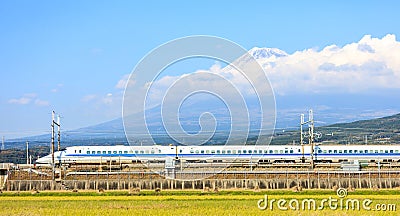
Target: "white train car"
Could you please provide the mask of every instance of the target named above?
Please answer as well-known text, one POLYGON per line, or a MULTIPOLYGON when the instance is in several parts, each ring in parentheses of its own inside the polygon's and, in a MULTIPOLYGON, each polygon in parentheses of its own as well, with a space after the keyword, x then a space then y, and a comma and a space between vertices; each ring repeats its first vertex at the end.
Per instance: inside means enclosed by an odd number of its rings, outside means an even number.
MULTIPOLYGON (((310 146, 304 146, 304 154, 301 146, 296 145, 242 146, 235 145, 219 146, 161 146, 157 145, 151 146, 115 146, 78 146, 68 147, 62 151, 55 152, 55 164, 95 164, 112 162, 127 163, 149 161, 164 161, 168 158, 182 159, 188 161, 211 162, 223 162, 242 161, 265 162, 300 162, 303 156, 307 159, 311 159, 311 150, 310 146)), ((358 160, 365 160, 371 162, 383 162, 400 161, 400 145, 314 145, 313 157, 316 162, 336 162, 358 160)), ((37 164, 51 164, 52 158, 51 154, 41 158, 36 161, 37 164)))

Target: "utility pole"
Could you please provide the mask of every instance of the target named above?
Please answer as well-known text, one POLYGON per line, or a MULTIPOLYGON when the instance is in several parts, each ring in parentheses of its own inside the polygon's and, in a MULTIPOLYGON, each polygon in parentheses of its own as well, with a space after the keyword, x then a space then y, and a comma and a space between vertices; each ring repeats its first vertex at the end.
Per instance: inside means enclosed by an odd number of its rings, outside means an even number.
POLYGON ((305 163, 304 148, 303 133, 304 116, 304 114, 301 114, 300 129, 300 141, 302 153, 302 157, 301 159, 302 163, 305 163))
POLYGON ((60 143, 61 139, 60 126, 60 115, 57 116, 57 121, 55 121, 55 111, 52 111, 52 121, 51 126, 52 130, 51 137, 51 145, 52 163, 52 180, 56 179, 55 178, 55 157, 54 153, 55 149, 55 124, 58 128, 58 147, 58 151, 60 151, 60 143))
POLYGON ((55 178, 54 177, 55 166, 54 161, 54 141, 55 137, 54 124, 55 123, 54 118, 55 113, 56 112, 52 111, 52 121, 51 126, 52 130, 51 137, 51 147, 52 163, 52 180, 54 181, 55 178))
POLYGON ((57 116, 57 121, 56 125, 58 126, 58 144, 57 142, 58 146, 58 151, 60 151, 60 145, 61 137, 60 126, 61 128, 60 123, 60 115, 57 116))
POLYGON ((308 122, 310 123, 309 132, 309 142, 311 149, 311 167, 314 168, 314 127, 313 112, 311 108, 309 111, 309 120, 308 122))
POLYGON ((26 164, 29 164, 29 143, 30 142, 26 141, 26 164))
POLYGON ((300 128, 301 132, 300 141, 302 145, 302 149, 303 153, 302 161, 305 161, 304 155, 303 132, 303 127, 301 127, 305 124, 308 124, 308 139, 311 150, 310 152, 311 160, 311 167, 313 170, 314 166, 314 127, 313 112, 311 108, 309 111, 309 117, 308 121, 304 121, 304 114, 301 114, 301 121, 300 128))

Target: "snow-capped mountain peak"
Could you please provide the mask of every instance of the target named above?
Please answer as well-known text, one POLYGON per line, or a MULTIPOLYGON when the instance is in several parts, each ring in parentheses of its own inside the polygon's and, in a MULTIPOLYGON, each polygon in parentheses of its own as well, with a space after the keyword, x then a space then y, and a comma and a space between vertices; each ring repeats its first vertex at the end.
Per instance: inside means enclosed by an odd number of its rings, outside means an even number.
POLYGON ((255 47, 247 51, 256 59, 260 59, 269 58, 273 56, 278 57, 282 57, 287 56, 289 55, 285 52, 279 49, 275 48, 263 48, 255 47))

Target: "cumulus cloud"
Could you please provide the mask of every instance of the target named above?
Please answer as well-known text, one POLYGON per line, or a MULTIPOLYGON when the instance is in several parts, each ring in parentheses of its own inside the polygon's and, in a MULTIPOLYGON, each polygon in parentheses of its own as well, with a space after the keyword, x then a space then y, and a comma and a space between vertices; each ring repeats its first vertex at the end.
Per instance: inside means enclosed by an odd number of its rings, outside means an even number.
POLYGON ((38 94, 32 93, 27 93, 29 94, 24 94, 22 97, 18 98, 13 98, 8 100, 8 103, 13 104, 24 105, 31 104, 31 103, 36 105, 39 106, 47 106, 50 104, 49 101, 39 99, 37 95, 38 94))
POLYGON ((127 74, 123 76, 117 83, 115 87, 115 88, 120 89, 124 89, 126 86, 129 80, 129 83, 128 85, 130 85, 130 86, 135 84, 136 82, 134 78, 135 78, 134 75, 129 79, 130 75, 131 74, 127 74))
POLYGON ((265 59, 257 59, 264 67, 274 88, 275 93, 282 95, 302 93, 338 93, 371 91, 379 89, 400 89, 400 43, 396 40, 395 36, 389 34, 382 38, 373 38, 369 35, 364 36, 360 41, 340 47, 333 45, 328 46, 319 51, 312 49, 301 50, 289 55, 275 60, 265 59))

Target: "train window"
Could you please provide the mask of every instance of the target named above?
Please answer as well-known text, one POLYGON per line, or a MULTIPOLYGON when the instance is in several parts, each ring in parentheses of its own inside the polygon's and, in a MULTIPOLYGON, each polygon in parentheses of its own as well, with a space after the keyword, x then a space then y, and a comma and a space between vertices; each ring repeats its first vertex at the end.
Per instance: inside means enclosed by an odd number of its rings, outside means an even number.
POLYGON ((285 149, 284 153, 288 153, 288 151, 289 150, 285 149))
POLYGON ((192 153, 193 155, 194 151, 193 148, 192 150, 191 148, 190 153, 192 153))
MULTIPOLYGON (((151 150, 151 154, 155 154, 155 151, 153 150, 151 150)), ((182 151, 182 150, 181 149, 181 151, 182 151)))
POLYGON ((390 153, 393 153, 393 150, 390 150, 390 153))
POLYGON ((247 152, 247 150, 243 150, 243 153, 246 154, 247 152))
POLYGON ((273 152, 273 150, 270 150, 269 153, 272 154, 273 152))
POLYGON ((283 150, 278 151, 282 154, 283 154, 283 150))
MULTIPOLYGON (((231 155, 231 150, 227 150, 227 152, 229 155, 230 153, 231 155)), ((236 155, 236 150, 235 150, 232 151, 234 155, 235 153, 236 155)))
POLYGON ((113 151, 113 154, 117 154, 117 151, 113 151))
POLYGON ((328 150, 328 153, 332 153, 332 150, 328 150))
POLYGON ((349 150, 350 155, 352 152, 353 154, 353 150, 349 150))
POLYGON ((264 150, 264 154, 267 154, 268 152, 268 150, 264 150))
POLYGON ((161 148, 160 150, 159 148, 158 153, 162 153, 161 148))
POLYGON ((259 150, 259 154, 262 154, 262 150, 259 150))
POLYGON ((222 152, 219 150, 217 150, 216 153, 219 154, 222 152))
POLYGON ((322 150, 318 150, 318 153, 322 153, 322 150))
POLYGON ((135 150, 135 154, 138 154, 140 152, 137 150, 135 150))
POLYGON ((180 149, 180 153, 184 152, 182 151, 184 150, 180 149))
POLYGON ((327 152, 327 150, 323 150, 323 153, 326 154, 327 152))
POLYGON ((206 154, 209 154, 210 152, 210 150, 206 150, 206 154))
POLYGON ((335 155, 337 152, 337 150, 334 150, 335 155))
POLYGON ((124 151, 124 154, 127 154, 128 152, 129 151, 124 151))
POLYGON ((142 150, 139 152, 142 154, 144 154, 144 151, 142 150))
POLYGON ((79 149, 79 153, 82 153, 81 149, 80 151, 79 149))
POLYGON ((149 154, 149 150, 145 150, 145 153, 148 154, 149 154))
POLYGON ((252 150, 249 150, 248 153, 251 154, 252 152, 252 150))
POLYGON ((87 154, 90 154, 90 151, 87 151, 87 154))
POLYGON ((399 153, 399 150, 395 150, 395 153, 399 153))
POLYGON ((238 154, 241 154, 241 150, 238 150, 238 154))
MULTIPOLYGON (((222 150, 222 154, 225 154, 227 152, 224 150, 222 150)), ((219 153, 219 149, 217 152, 219 153)))
POLYGON ((278 152, 278 150, 274 150, 274 153, 277 154, 278 152))
POLYGON ((341 154, 342 152, 342 150, 340 150, 337 152, 341 154))
POLYGON ((199 152, 199 150, 196 150, 195 153, 198 154, 199 152))
POLYGON ((76 153, 77 153, 76 149, 75 152, 76 153))
POLYGON ((358 153, 358 150, 354 150, 354 153, 358 153))
POLYGON ((101 152, 104 154, 106 154, 106 151, 101 152))
POLYGON ((290 153, 294 153, 294 152, 291 148, 290 153))
POLYGON ((108 154, 111 154, 111 151, 108 151, 108 154))
POLYGON ((375 153, 378 153, 378 150, 375 150, 375 153))
POLYGON ((380 150, 380 153, 383 153, 383 150, 380 150))
POLYGON ((347 152, 347 150, 344 150, 345 155, 347 152))
POLYGON ((215 150, 211 150, 211 153, 214 154, 215 154, 215 150))
POLYGON ((385 150, 385 153, 388 153, 388 150, 385 150))
POLYGON ((299 154, 301 151, 299 148, 298 150, 299 154))
POLYGON ((101 154, 101 151, 97 151, 97 154, 101 154))
POLYGON ((204 154, 204 150, 201 150, 201 153, 204 154))

